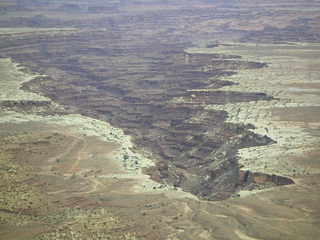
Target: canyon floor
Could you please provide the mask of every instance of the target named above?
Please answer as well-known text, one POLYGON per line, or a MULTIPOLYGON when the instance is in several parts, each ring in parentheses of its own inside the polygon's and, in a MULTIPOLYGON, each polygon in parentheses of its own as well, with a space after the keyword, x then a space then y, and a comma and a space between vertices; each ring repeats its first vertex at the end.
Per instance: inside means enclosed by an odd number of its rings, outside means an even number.
POLYGON ((142 1, 62 1, 3 1, 0 6, 0 68, 0 240, 102 239, 191 240, 195 239, 266 240, 288 240, 317 239, 320 233, 320 54, 319 1, 248 1, 142 1))

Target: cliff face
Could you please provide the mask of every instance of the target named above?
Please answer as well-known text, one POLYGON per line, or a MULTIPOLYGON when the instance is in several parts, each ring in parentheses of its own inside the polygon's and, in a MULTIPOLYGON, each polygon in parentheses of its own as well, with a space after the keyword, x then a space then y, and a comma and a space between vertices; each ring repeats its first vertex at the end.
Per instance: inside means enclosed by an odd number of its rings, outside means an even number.
POLYGON ((0 183, 0 236, 6 239, 111 239, 115 240, 222 239, 234 240, 253 239, 318 239, 320 231, 315 219, 319 217, 320 185, 319 142, 320 84, 319 5, 318 1, 260 0, 223 1, 193 0, 90 0, 1 0, 0 8, 0 183), (205 200, 223 200, 214 202, 205 200))
MULTIPOLYGON (((216 200, 227 198, 239 189, 239 170, 237 152, 239 148, 265 145, 273 142, 270 138, 257 135, 250 131, 251 125, 226 123, 227 114, 223 111, 208 110, 204 107, 210 104, 223 105, 227 103, 247 102, 264 100, 268 101, 273 98, 261 92, 220 91, 219 88, 234 84, 221 78, 233 75, 242 70, 266 68, 268 64, 244 60, 240 56, 219 54, 200 54, 186 52, 185 49, 193 45, 189 37, 199 30, 184 28, 184 22, 189 18, 195 20, 200 12, 200 18, 206 19, 208 11, 193 7, 194 2, 186 5, 186 9, 179 11, 175 8, 163 9, 159 12, 151 10, 134 11, 130 4, 126 12, 120 12, 111 18, 94 18, 87 21, 65 22, 66 26, 83 26, 83 30, 71 30, 48 34, 40 32, 36 35, 23 34, 12 41, 12 45, 18 48, 4 48, 3 55, 11 57, 47 77, 42 76, 25 85, 26 89, 41 93, 73 112, 79 113, 106 121, 122 129, 133 138, 137 151, 143 149, 152 154, 157 166, 146 171, 156 180, 181 188, 205 199, 216 200)), ((70 7, 56 7, 58 12, 70 12, 70 7)), ((47 19, 41 24, 56 24, 56 19, 47 19)), ((79 14, 83 11, 82 6, 73 10, 79 14)), ((117 10, 118 6, 110 6, 117 10)))
MULTIPOLYGON (((66 47, 66 40, 55 43, 47 47, 45 54, 37 46, 33 48, 37 57, 33 59, 33 64, 49 77, 36 79, 25 86, 34 91, 39 91, 60 104, 77 112, 104 120, 121 129, 133 137, 137 150, 144 149, 151 153, 158 166, 148 170, 154 179, 183 189, 206 199, 217 200, 227 198, 238 189, 239 169, 236 149, 253 146, 258 146, 272 143, 271 139, 250 132, 251 125, 231 124, 225 122, 227 115, 224 111, 205 110, 207 104, 219 104, 265 100, 273 99, 264 93, 228 92, 217 90, 223 86, 232 85, 232 82, 220 80, 221 77, 236 74, 232 71, 265 67, 264 64, 244 61, 236 57, 232 60, 225 59, 219 55, 197 54, 186 54, 174 44, 155 43, 143 44, 137 41, 130 45, 125 41, 127 51, 116 52, 115 47, 101 42, 105 35, 101 33, 88 37, 81 34, 70 36, 66 47), (100 46, 93 48, 89 46, 83 51, 83 44, 90 42, 100 46)), ((19 55, 10 55, 25 62, 27 56, 20 50, 19 55)))

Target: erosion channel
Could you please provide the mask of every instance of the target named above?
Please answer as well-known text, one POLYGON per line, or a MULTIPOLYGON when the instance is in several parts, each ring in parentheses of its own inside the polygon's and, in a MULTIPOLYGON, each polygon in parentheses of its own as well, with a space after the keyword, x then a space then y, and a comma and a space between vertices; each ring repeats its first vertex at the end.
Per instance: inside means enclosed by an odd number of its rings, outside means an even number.
MULTIPOLYGON (((156 166, 143 170, 156 181, 175 186, 208 200, 220 200, 228 198, 243 188, 266 187, 294 183, 289 179, 278 176, 267 176, 265 182, 255 183, 252 176, 260 173, 241 172, 237 155, 239 149, 276 143, 266 135, 259 135, 252 132, 254 126, 250 124, 239 124, 226 122, 227 115, 225 111, 204 109, 206 105, 272 100, 272 97, 260 92, 219 91, 220 87, 235 84, 220 78, 233 75, 242 70, 247 69, 268 68, 267 63, 247 61, 236 55, 210 54, 194 54, 184 51, 195 44, 190 38, 193 33, 192 29, 184 31, 181 25, 175 25, 172 30, 173 23, 179 23, 187 16, 192 20, 199 13, 187 8, 183 14, 163 9, 156 16, 154 12, 120 13, 113 18, 105 18, 84 22, 64 22, 68 26, 79 26, 82 30, 69 30, 64 33, 50 35, 40 32, 31 36, 27 34, 11 39, 11 47, 1 46, 1 57, 10 57, 32 71, 43 74, 30 82, 24 84, 24 89, 42 94, 63 106, 71 113, 78 113, 106 121, 119 128, 132 137, 137 152, 143 150, 150 153, 156 166)), ((124 158, 124 167, 133 171, 139 167, 139 161, 129 165, 124 158)), ((16 108, 23 108, 26 104, 22 103, 16 108)), ((45 22, 39 23, 50 25, 50 19, 45 22)), ((10 38, 9 34, 1 38, 10 38)), ((198 35, 199 40, 205 36, 198 35)), ((58 24, 52 20, 52 24, 58 24)))

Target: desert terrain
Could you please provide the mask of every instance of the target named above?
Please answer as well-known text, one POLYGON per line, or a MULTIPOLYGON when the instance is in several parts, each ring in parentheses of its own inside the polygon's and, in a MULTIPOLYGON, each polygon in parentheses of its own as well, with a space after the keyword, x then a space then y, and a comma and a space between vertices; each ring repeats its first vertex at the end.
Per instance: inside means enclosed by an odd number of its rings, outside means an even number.
POLYGON ((161 0, 68 1, 2 0, 0 6, 0 239, 7 240, 102 239, 191 240, 195 239, 266 240, 288 240, 317 239, 320 233, 320 59, 320 1, 256 0, 251 1, 161 0))

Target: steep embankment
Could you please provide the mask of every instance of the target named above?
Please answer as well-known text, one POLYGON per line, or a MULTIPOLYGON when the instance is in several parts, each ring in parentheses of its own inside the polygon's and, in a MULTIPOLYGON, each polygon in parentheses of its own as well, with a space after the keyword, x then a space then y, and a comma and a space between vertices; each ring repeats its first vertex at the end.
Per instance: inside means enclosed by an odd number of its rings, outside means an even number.
POLYGON ((275 98, 271 101, 261 101, 246 103, 232 103, 224 105, 209 105, 208 109, 220 109, 228 112, 228 122, 254 124, 255 128, 253 131, 262 135, 268 135, 278 143, 272 145, 240 149, 240 162, 243 171, 254 171, 269 174, 277 174, 293 178, 299 178, 304 175, 319 174, 319 170, 317 166, 319 139, 317 134, 319 125, 319 113, 320 105, 318 80, 319 76, 318 66, 319 44, 298 43, 273 45, 269 44, 238 44, 223 45, 213 50, 203 49, 189 49, 193 52, 212 52, 220 54, 238 54, 249 60, 268 62, 268 68, 262 69, 240 71, 239 74, 226 78, 239 84, 222 88, 226 91, 250 91, 254 92, 260 89, 269 95, 275 98))
MULTIPOLYGON (((266 64, 238 59, 229 60, 227 56, 212 54, 188 54, 183 51, 182 44, 158 42, 164 40, 162 35, 159 41, 152 41, 147 44, 136 39, 129 44, 125 38, 117 42, 112 42, 107 32, 97 31, 81 32, 58 38, 43 51, 41 44, 18 51, 8 49, 6 54, 24 62, 25 65, 37 69, 48 77, 38 78, 27 84, 29 90, 40 92, 58 103, 75 112, 109 122, 132 136, 137 149, 145 149, 152 154, 152 158, 156 160, 157 166, 148 171, 152 178, 160 182, 178 187, 204 198, 214 200, 227 198, 237 190, 239 185, 239 169, 237 157, 237 149, 252 146, 258 146, 273 143, 267 136, 260 136, 250 131, 251 125, 224 123, 227 116, 224 111, 206 110, 205 106, 209 104, 224 104, 232 102, 246 102, 273 99, 264 93, 250 92, 218 91, 220 87, 233 84, 229 81, 220 81, 221 77, 231 75, 242 69, 264 68, 266 64), (114 49, 122 48, 126 46, 127 52, 118 52, 114 49), (27 59, 31 50, 33 54, 32 62, 27 59), (84 44, 96 45, 83 50, 84 44), (195 90, 204 88, 212 90, 205 92, 195 90), (110 42, 103 42, 107 34, 110 42)), ((134 35, 127 35, 129 39, 138 38, 134 35)))
POLYGON ((319 42, 319 3, 315 1, 262 0, 226 1, 189 0, 169 1, 137 1, 73 0, 66 1, 3 0, 0 4, 0 38, 1 57, 13 59, 27 68, 19 68, 9 60, 4 60, 0 81, 2 87, 11 91, 1 91, 0 154, 0 236, 6 239, 122 239, 165 240, 224 239, 240 240, 249 239, 316 239, 319 235, 319 126, 318 91, 319 83, 318 44, 296 42, 319 42), (221 201, 204 201, 173 186, 178 186, 202 198, 221 201), (142 171, 153 162, 157 164, 147 171, 156 182, 142 171), (296 184, 274 187, 291 182, 291 177, 296 184), (35 73, 39 73, 37 77, 27 83, 35 73), (17 89, 24 82, 23 91, 17 89))

